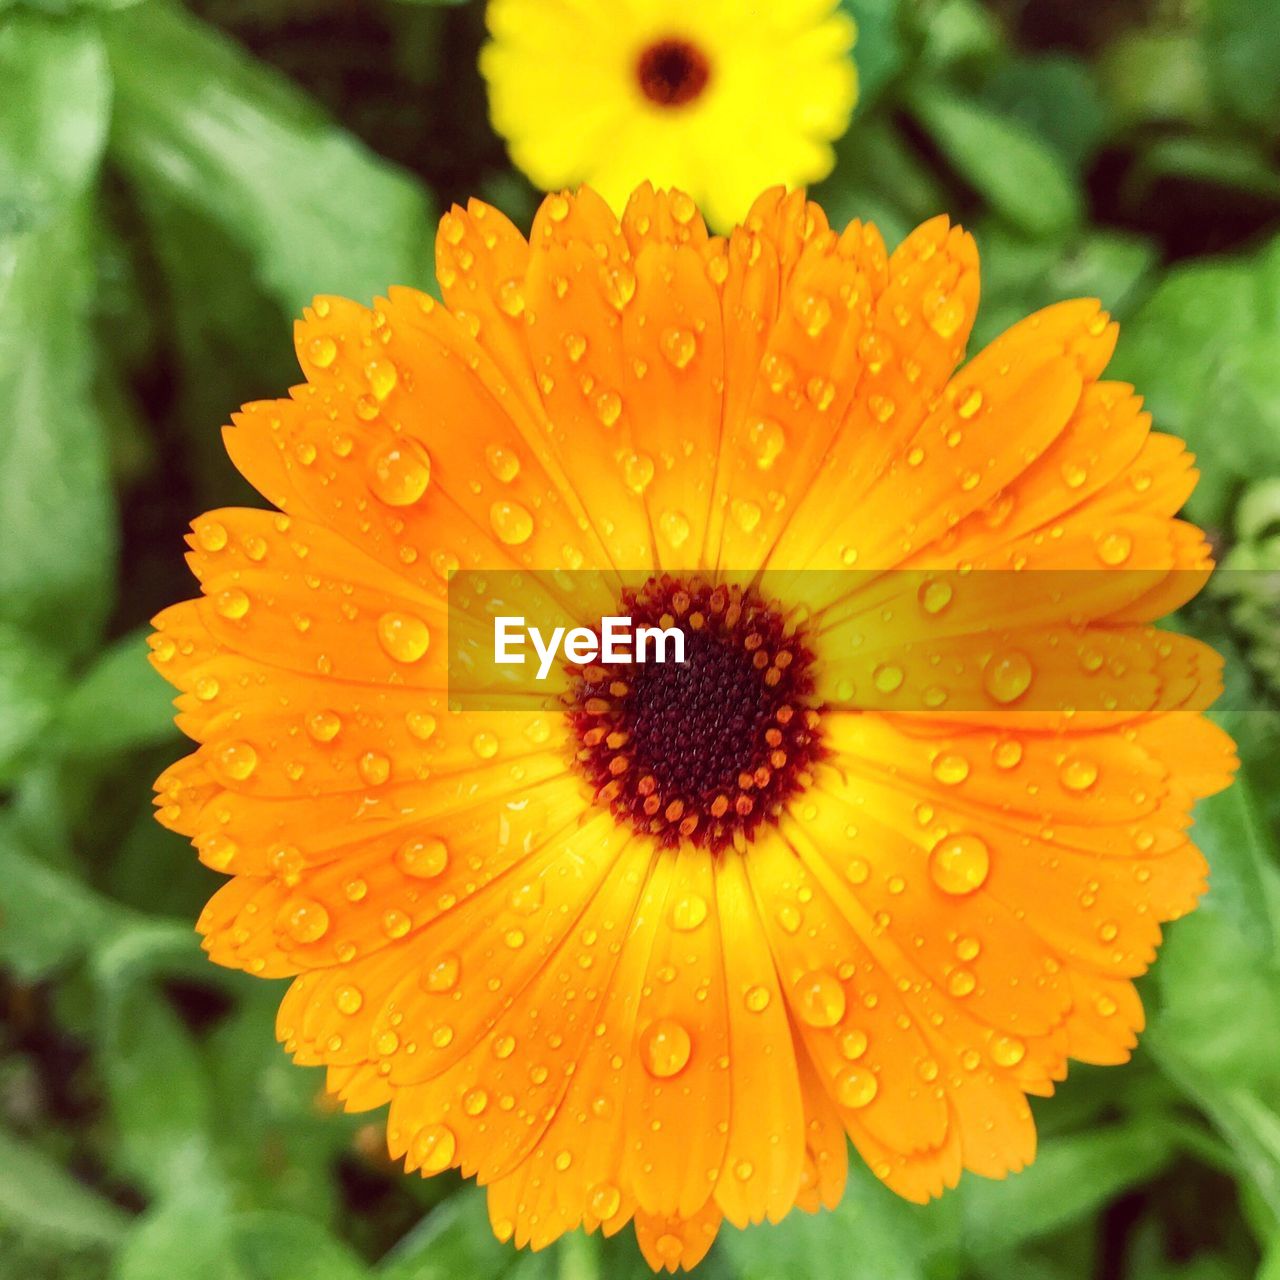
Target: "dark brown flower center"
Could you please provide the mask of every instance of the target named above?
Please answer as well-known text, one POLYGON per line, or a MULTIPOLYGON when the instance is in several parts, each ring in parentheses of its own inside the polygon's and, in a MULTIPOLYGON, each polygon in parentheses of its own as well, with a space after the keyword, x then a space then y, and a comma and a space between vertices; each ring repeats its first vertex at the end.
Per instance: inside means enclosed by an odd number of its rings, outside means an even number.
POLYGON ((632 618, 633 627, 679 628, 685 635, 685 662, 675 662, 669 645, 666 662, 611 664, 600 661, 577 672, 568 712, 580 742, 576 760, 594 788, 597 800, 617 816, 670 847, 685 839, 718 851, 731 843, 743 848, 762 821, 776 821, 785 802, 809 784, 811 765, 822 755, 818 713, 813 701, 812 654, 801 631, 789 627, 782 613, 752 590, 665 577, 651 579, 637 592, 625 594, 618 614, 632 618))
POLYGON ((637 76, 642 90, 651 101, 666 107, 678 107, 688 104, 700 96, 710 79, 711 69, 706 55, 694 44, 679 38, 667 38, 654 43, 644 50, 637 63, 637 76))

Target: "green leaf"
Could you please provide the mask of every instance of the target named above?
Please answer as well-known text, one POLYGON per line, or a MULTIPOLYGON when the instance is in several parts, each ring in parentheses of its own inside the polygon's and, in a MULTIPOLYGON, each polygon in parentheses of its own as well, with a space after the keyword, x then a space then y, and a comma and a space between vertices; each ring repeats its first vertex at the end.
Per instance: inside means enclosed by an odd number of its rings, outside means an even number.
POLYGON ((367 1280, 368 1270, 346 1247, 331 1237, 320 1224, 302 1216, 273 1213, 227 1214, 221 1203, 206 1204, 195 1187, 189 1188, 184 1199, 152 1214, 129 1240, 118 1261, 114 1280, 232 1280, 367 1280))
POLYGON ((973 1178, 965 1179, 956 1193, 962 1204, 965 1241, 978 1254, 998 1253, 1076 1222, 1082 1222, 1129 1187, 1151 1178, 1171 1160, 1175 1145, 1164 1118, 1153 1118, 1044 1142, 1034 1162, 1022 1172, 999 1182, 973 1178))
POLYGON ((113 917, 109 906, 72 877, 40 861, 29 852, 10 821, 0 822, 0 962, 28 981, 37 980, 85 955, 102 930, 109 928, 113 917))
POLYGON ((135 181, 206 215, 251 252, 261 284, 293 313, 318 293, 335 293, 367 301, 394 283, 427 287, 431 280, 433 209, 421 186, 326 120, 284 80, 252 61, 211 29, 164 4, 148 3, 114 16, 103 23, 118 91, 111 150, 135 181))
POLYGON ((741 1231, 725 1226, 718 1246, 730 1259, 740 1280, 774 1280, 785 1275, 790 1280, 919 1280, 930 1273, 930 1259, 955 1251, 958 1242, 956 1202, 953 1196, 925 1207, 908 1204, 881 1185, 855 1155, 851 1154, 848 1184, 843 1198, 835 1210, 811 1215, 793 1212, 777 1225, 767 1224, 741 1231))
POLYGON ((86 756, 122 751, 165 741, 175 736, 173 691, 147 661, 146 629, 139 629, 122 638, 100 654, 94 664, 72 690, 58 713, 57 731, 62 749, 67 755, 86 756))
MULTIPOLYGON (((858 114, 865 113, 904 66, 906 59, 906 49, 901 28, 901 0, 842 0, 842 7, 854 20, 858 28, 858 36, 854 51, 859 80, 858 114)), ((854 129, 858 128, 858 119, 855 115, 854 129)))
POLYGON ((106 139, 109 114, 110 82, 105 53, 93 26, 85 22, 55 21, 21 11, 8 17, 0 28, 0 81, 5 87, 0 96, 0 235, 15 235, 46 223, 86 190, 95 175, 106 139))
POLYGON ((381 1261, 376 1272, 378 1280, 450 1280, 462 1276, 479 1280, 496 1280, 504 1275, 513 1260, 511 1246, 498 1243, 489 1224, 485 1191, 470 1185, 459 1191, 434 1210, 381 1261))
POLYGON ((62 676, 60 668, 44 650, 31 644, 23 632, 0 623, 0 779, 8 776, 19 756, 35 742, 51 720, 61 691, 62 676))
POLYGON ((1209 72, 1215 94, 1236 117, 1264 130, 1273 138, 1280 132, 1280 6, 1255 0, 1206 0, 1204 41, 1209 72))
POLYGON ((1066 56, 1012 57, 997 66, 986 84, 984 98, 992 107, 1012 119, 1020 120, 1030 132, 1047 142, 1073 170, 1081 170, 1105 139, 1108 120, 1093 77, 1083 63, 1066 56))
POLYGON ((218 1189, 223 1181, 213 1149, 214 1116, 207 1072, 197 1044, 172 1007, 147 983, 138 983, 122 988, 105 990, 98 1011, 98 1045, 117 1135, 111 1151, 121 1170, 160 1199, 182 1194, 184 1188, 218 1189))
POLYGON ((1280 242, 1279 238, 1259 254, 1247 257, 1200 260, 1173 269, 1124 328, 1110 376, 1134 383, 1145 398, 1159 428, 1182 436, 1199 458, 1203 477, 1187 507, 1196 521, 1222 527, 1227 523, 1234 494, 1249 479, 1273 473, 1280 453, 1280 363, 1274 356, 1280 345, 1280 242))
POLYGON ((81 650, 98 634, 112 590, 115 534, 104 437, 90 399, 93 360, 87 323, 90 297, 88 212, 78 205, 32 232, 0 239, 0 545, 11 550, 0 559, 0 619, 27 628, 61 651, 81 650))
POLYGON ((911 95, 910 102, 915 113, 960 176, 989 202, 992 208, 1018 228, 1034 236, 1046 236, 1063 230, 1078 221, 1082 212, 1078 192, 1059 156, 1024 126, 936 84, 922 84, 911 95))
POLYGON ((1193 834, 1211 864, 1210 889, 1197 912, 1171 928, 1157 972, 1161 1006, 1147 1034, 1146 1044, 1165 1073, 1212 1121, 1235 1154, 1239 1168, 1280 1226, 1280 879, 1273 842, 1257 816, 1257 806, 1247 779, 1239 778, 1229 790, 1201 804, 1193 834))
POLYGON ((126 1215, 115 1205, 95 1194, 39 1149, 0 1130, 0 1221, 22 1233, 49 1237, 69 1248, 93 1244, 115 1245, 122 1236, 127 1222, 126 1215))

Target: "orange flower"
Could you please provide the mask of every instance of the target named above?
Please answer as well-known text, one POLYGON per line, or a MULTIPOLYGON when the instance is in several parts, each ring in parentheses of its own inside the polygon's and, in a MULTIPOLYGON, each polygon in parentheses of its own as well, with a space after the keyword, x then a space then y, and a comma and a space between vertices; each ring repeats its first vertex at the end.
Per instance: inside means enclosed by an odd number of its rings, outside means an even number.
POLYGON ((248 405, 225 435, 232 459, 277 511, 219 510, 195 522, 190 560, 204 594, 158 617, 153 660, 181 691, 179 724, 200 746, 158 780, 159 816, 228 879, 198 923, 215 962, 291 982, 278 1030, 297 1062, 326 1065, 328 1086, 353 1111, 388 1104, 391 1152, 428 1175, 455 1166, 487 1185, 495 1231, 538 1248, 578 1225, 614 1233, 630 1220, 653 1267, 694 1266, 719 1228, 836 1204, 846 1175, 846 1136, 889 1187, 920 1201, 954 1184, 963 1168, 997 1178, 1031 1160, 1036 1142, 1026 1094, 1050 1094, 1068 1061, 1123 1062, 1143 1021, 1132 980, 1151 963, 1162 923, 1194 907, 1205 865, 1185 834, 1193 800, 1229 782, 1232 745, 1199 714, 1219 687, 1214 654, 1148 623, 1193 594, 1210 565, 1202 534, 1173 518, 1195 482, 1181 442, 1153 432, 1131 388, 1101 380, 1117 334, 1095 302, 1066 302, 1017 325, 958 372, 979 296, 973 240, 937 218, 888 255, 874 226, 835 232, 801 194, 766 193, 728 239, 711 238, 688 197, 639 189, 620 223, 590 190, 545 200, 529 239, 480 203, 445 216, 437 244, 444 305, 407 288, 370 308, 319 298, 296 330, 306 381, 285 399, 248 405), (579 569, 589 609, 676 621, 696 651, 694 666, 556 673, 564 710, 450 710, 446 578, 454 569, 579 569), (1026 569, 1070 572, 1039 593, 1026 569))

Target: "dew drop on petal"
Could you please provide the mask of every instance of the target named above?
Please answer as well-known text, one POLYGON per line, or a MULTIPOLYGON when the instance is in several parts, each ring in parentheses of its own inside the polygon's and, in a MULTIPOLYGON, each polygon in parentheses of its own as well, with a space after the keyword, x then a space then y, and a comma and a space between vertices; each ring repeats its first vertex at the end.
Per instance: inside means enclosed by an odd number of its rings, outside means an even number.
POLYGON ((223 746, 217 755, 224 775, 236 781, 245 781, 255 772, 258 762, 257 752, 251 744, 243 741, 234 741, 223 746))
POLYGON ((534 522, 531 513, 518 502, 501 500, 493 503, 490 508, 490 523, 495 533, 504 544, 514 546, 526 543, 533 534, 534 522))
POLYGON ((336 713, 330 710, 319 710, 306 717, 306 729, 309 736, 314 740, 321 743, 331 742, 340 732, 342 725, 341 717, 336 713))
POLYGON ((498 753, 499 745, 496 735, 489 731, 480 731, 472 739, 472 749, 478 757, 485 760, 492 759, 498 753))
POLYGON ((456 986, 460 971, 460 960, 456 954, 448 953, 438 959, 427 968, 422 978, 422 985, 430 992, 438 994, 453 990, 456 986))
POLYGON ((429 455, 420 443, 402 435, 371 454, 368 466, 368 477, 370 488, 377 498, 387 505, 395 507, 409 506, 419 501, 429 486, 431 475, 429 455))
POLYGON ((680 1073, 690 1061, 692 1042, 689 1032, 681 1023, 669 1018, 661 1018, 652 1023, 643 1034, 640 1045, 642 1061, 647 1071, 656 1078, 671 1078, 680 1073))
POLYGON ((378 638, 385 652, 395 661, 406 664, 416 663, 426 655, 430 641, 430 633, 426 623, 414 615, 397 612, 386 612, 378 619, 378 638))
POLYGON ((520 469, 520 461, 514 450, 498 444, 489 444, 485 450, 486 464, 491 474, 502 484, 510 483, 518 476, 520 469))
POLYGON ((750 1012, 757 1013, 762 1012, 768 1007, 771 998, 769 989, 764 986, 759 985, 749 988, 744 997, 745 1006, 750 1012))
POLYGON ((358 763, 358 770, 363 780, 370 785, 377 786, 384 784, 389 778, 391 771, 391 759, 386 755, 379 752, 369 751, 362 755, 358 763))
POLYGON ((319 902, 312 899, 299 897, 289 899, 282 905, 278 917, 278 924, 299 944, 315 943, 327 933, 330 923, 329 911, 319 902))
POLYGON ((935 759, 932 766, 933 777, 944 785, 950 786, 959 785, 969 776, 970 768, 968 760, 962 755, 952 752, 942 752, 935 759))
POLYGON ((250 606, 249 596, 240 588, 229 588, 218 593, 214 599, 214 606, 217 613, 223 617, 232 620, 240 620, 248 613, 250 606))
POLYGON ((1097 543, 1097 554, 1102 563, 1110 567, 1117 567, 1125 563, 1133 552, 1133 538, 1125 531, 1114 531, 1101 537, 1097 543))
POLYGON ((1098 766, 1092 761, 1081 757, 1071 757, 1064 762, 1060 771, 1060 779, 1063 787, 1070 791, 1079 792, 1089 789, 1097 781, 1099 774, 1098 766))
POLYGON ((358 1013, 363 1005, 363 995, 358 987, 348 984, 337 988, 334 997, 335 1004, 339 1011, 349 1016, 358 1013))
POLYGON ((878 1092, 878 1081, 873 1072, 868 1069, 854 1066, 846 1069, 837 1077, 835 1089, 837 1099, 841 1105, 853 1109, 861 1109, 870 1104, 878 1092))
POLYGON ((439 1173, 451 1166, 454 1160, 456 1149, 456 1140, 453 1131, 444 1125, 431 1125, 419 1132, 414 1139, 410 1153, 413 1162, 427 1175, 439 1173))
POLYGON ((618 1188, 610 1183, 605 1182, 597 1185, 591 1190, 589 1197, 589 1208, 592 1216, 601 1222, 606 1222, 616 1215, 621 1205, 621 1194, 618 1188))
POLYGON ((707 902, 701 895, 691 894, 678 899, 671 910, 671 926, 679 931, 688 932, 698 928, 706 919, 708 912, 707 902))
POLYGON ((1003 705, 1011 704, 1024 695, 1031 685, 1034 673, 1031 661, 1023 651, 1014 650, 1006 653, 994 655, 983 670, 983 686, 988 695, 995 701, 1003 705))
POLYGON ((421 839, 412 838, 405 841, 398 849, 394 857, 395 864, 405 875, 417 879, 429 879, 440 875, 448 865, 449 857, 447 844, 439 837, 429 836, 421 839))
POLYGON ((956 897, 974 892, 986 882, 990 868, 990 852, 986 843, 976 835, 964 833, 944 837, 933 848, 929 856, 929 870, 934 883, 943 892, 956 897))
POLYGON ((828 1027, 836 1025, 843 1016, 846 1008, 846 998, 843 986, 835 975, 825 970, 814 970, 801 977, 794 987, 793 992, 799 1016, 806 1024, 816 1027, 828 1027))
POLYGON ((691 534, 691 529, 688 519, 681 513, 670 509, 661 515, 658 522, 660 532, 673 549, 677 550, 685 544, 691 534))
POLYGON ((1010 1068, 1019 1064, 1025 1056, 1026 1048, 1024 1042, 1014 1036, 998 1035, 991 1041, 990 1050, 992 1059, 1000 1066, 1010 1068))

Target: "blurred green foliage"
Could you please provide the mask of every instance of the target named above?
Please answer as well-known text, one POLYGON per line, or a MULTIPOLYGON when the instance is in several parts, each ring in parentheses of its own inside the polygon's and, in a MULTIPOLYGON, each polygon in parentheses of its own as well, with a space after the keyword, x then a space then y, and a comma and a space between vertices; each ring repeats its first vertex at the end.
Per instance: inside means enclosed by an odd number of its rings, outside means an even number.
MULTIPOLYGON (((447 201, 481 193, 527 224, 536 199, 488 129, 474 58, 484 23, 480 5, 413 0, 194 0, 186 10, 151 0, 0 0, 0 618, 0 1280, 397 1280, 632 1277, 647 1274, 629 1241, 573 1237, 542 1256, 520 1255, 493 1242, 475 1189, 399 1175, 386 1161, 379 1123, 330 1112, 317 1073, 291 1067, 273 1040, 274 987, 205 964, 190 925, 215 878, 149 819, 149 780, 179 752, 166 691, 142 661, 146 617, 191 590, 179 554, 186 521, 205 506, 244 498, 215 430, 239 402, 276 392, 294 377, 288 318, 317 291, 369 298, 392 282, 430 284, 434 215, 447 201)), ((1216 714, 1241 742, 1240 786, 1202 806, 1197 832, 1213 864, 1213 889, 1200 912, 1175 927, 1144 993, 1152 1025, 1131 1066, 1077 1072, 1040 1114, 1043 1152, 1029 1172, 1002 1184, 973 1179, 925 1210, 897 1201, 858 1168, 839 1211, 723 1237, 702 1272, 710 1280, 1006 1280, 1229 1280, 1280 1277, 1280 711, 1280 173, 1280 0, 845 0, 859 21, 863 99, 834 174, 816 193, 835 220, 872 216, 892 239, 941 209, 973 226, 985 255, 982 342, 1026 311, 1067 295, 1098 295, 1126 324, 1115 372, 1141 386, 1160 425, 1189 439, 1204 475, 1189 512, 1218 538, 1232 573, 1181 621, 1229 654, 1228 690, 1216 714)))

